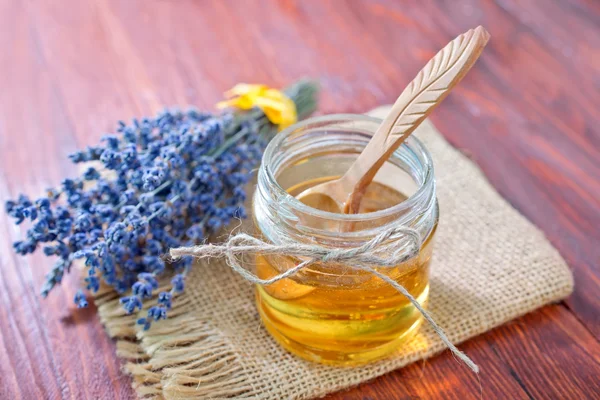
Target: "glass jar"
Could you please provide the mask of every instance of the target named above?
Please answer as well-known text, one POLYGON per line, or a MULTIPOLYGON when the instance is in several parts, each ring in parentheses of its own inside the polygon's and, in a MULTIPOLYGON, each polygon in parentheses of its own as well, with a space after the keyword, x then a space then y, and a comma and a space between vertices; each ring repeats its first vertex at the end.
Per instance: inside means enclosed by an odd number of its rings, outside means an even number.
MULTIPOLYGON (((394 153, 377 174, 361 204, 361 213, 351 215, 328 212, 309 207, 295 197, 308 187, 341 176, 364 148, 382 120, 362 115, 341 114, 309 119, 280 132, 266 148, 258 174, 257 188, 253 200, 253 216, 258 233, 264 240, 277 244, 290 241, 314 244, 330 248, 358 247, 390 227, 407 226, 419 231, 422 244, 418 255, 397 266, 376 268, 405 287, 421 305, 426 306, 429 288, 429 269, 434 234, 438 220, 438 210, 432 161, 428 151, 418 139, 411 137, 394 153)), ((289 351, 305 359, 328 364, 351 365, 367 362, 387 356, 415 333, 423 318, 409 300, 384 281, 370 273, 343 265, 316 263, 302 270, 292 277, 264 286, 257 286, 256 301, 262 321, 271 335, 289 351)), ((272 278, 303 261, 292 257, 256 255, 256 274, 263 279, 272 278)))

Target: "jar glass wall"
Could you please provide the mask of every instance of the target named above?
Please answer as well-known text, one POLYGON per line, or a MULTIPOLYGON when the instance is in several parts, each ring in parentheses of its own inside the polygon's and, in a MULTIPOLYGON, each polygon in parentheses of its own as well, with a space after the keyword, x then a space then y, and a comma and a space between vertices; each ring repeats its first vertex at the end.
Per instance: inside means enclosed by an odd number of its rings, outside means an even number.
MULTIPOLYGON (((432 162, 429 154, 421 142, 412 136, 395 152, 378 173, 362 201, 360 213, 351 215, 332 213, 311 208, 294 197, 311 186, 341 176, 364 148, 380 123, 379 119, 358 115, 334 115, 309 119, 284 130, 275 137, 266 149, 258 175, 258 182, 253 203, 253 214, 258 233, 265 240, 277 244, 290 241, 315 244, 332 248, 346 248, 360 246, 385 230, 395 226, 406 226, 418 230, 422 243, 419 254, 398 266, 377 269, 405 287, 422 305, 426 306, 429 287, 429 266, 438 213, 432 162)), ((403 341, 412 336, 423 318, 410 301, 385 282, 369 273, 343 265, 316 263, 289 278, 270 285, 257 287, 257 306, 264 325, 274 338, 294 354, 313 361, 332 364, 360 364, 384 357, 400 346, 403 341)), ((256 261, 257 275, 264 279, 272 277, 303 261, 292 257, 258 255, 256 261)))

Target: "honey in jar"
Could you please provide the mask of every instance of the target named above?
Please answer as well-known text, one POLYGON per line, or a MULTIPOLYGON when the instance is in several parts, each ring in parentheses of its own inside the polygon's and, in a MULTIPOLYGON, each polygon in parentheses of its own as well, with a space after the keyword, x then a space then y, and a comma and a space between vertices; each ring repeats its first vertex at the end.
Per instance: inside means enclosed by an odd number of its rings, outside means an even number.
MULTIPOLYGON (((421 234, 422 242, 418 255, 395 267, 374 267, 403 286, 421 305, 426 306, 429 288, 429 269, 438 214, 431 161, 424 147, 414 138, 396 152, 367 189, 358 214, 350 215, 338 214, 310 208, 297 199, 298 194, 308 188, 342 174, 361 151, 380 121, 362 116, 343 115, 312 119, 279 134, 268 147, 259 174, 253 209, 258 233, 266 240, 276 243, 281 240, 313 243, 332 248, 360 246, 383 230, 400 223, 414 228, 421 234)), ((259 314, 266 329, 284 348, 305 359, 328 364, 347 365, 361 364, 387 356, 414 335, 422 320, 421 314, 408 299, 386 282, 368 272, 333 263, 315 263, 292 276, 269 285, 257 286, 256 298, 259 314)), ((263 279, 271 278, 304 261, 295 257, 256 255, 256 274, 263 279)))

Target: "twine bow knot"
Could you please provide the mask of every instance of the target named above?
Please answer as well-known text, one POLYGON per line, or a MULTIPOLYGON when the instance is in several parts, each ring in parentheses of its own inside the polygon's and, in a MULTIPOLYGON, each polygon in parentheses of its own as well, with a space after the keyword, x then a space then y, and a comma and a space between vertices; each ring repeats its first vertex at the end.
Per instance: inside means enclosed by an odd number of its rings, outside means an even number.
POLYGON ((418 255, 421 245, 420 233, 409 227, 393 227, 381 233, 362 245, 354 248, 329 248, 316 244, 308 244, 293 242, 278 244, 273 244, 243 233, 230 236, 225 243, 217 245, 209 244, 171 249, 170 254, 174 259, 183 256, 192 256, 199 259, 215 257, 225 257, 230 267, 250 282, 262 285, 268 285, 294 275, 303 269, 318 262, 340 263, 351 268, 369 272, 389 284, 408 299, 427 321, 446 346, 475 372, 479 372, 479 367, 453 344, 439 325, 435 322, 431 316, 409 292, 400 284, 376 268, 385 267, 394 267, 418 255), (267 255, 291 256, 304 260, 297 265, 269 279, 262 279, 243 267, 238 259, 237 255, 250 253, 267 255))

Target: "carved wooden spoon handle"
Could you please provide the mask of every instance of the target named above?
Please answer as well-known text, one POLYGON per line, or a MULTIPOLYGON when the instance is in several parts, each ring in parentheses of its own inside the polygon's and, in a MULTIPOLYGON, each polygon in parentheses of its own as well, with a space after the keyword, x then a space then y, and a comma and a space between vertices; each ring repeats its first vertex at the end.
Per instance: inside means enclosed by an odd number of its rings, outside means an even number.
POLYGON ((464 33, 457 37, 436 54, 417 75, 399 97, 369 143, 342 179, 348 182, 356 183, 346 203, 344 213, 354 213, 358 211, 363 194, 379 169, 383 164, 400 145, 448 94, 455 85, 462 79, 478 58, 489 38, 489 34, 483 27, 479 26, 464 33))

